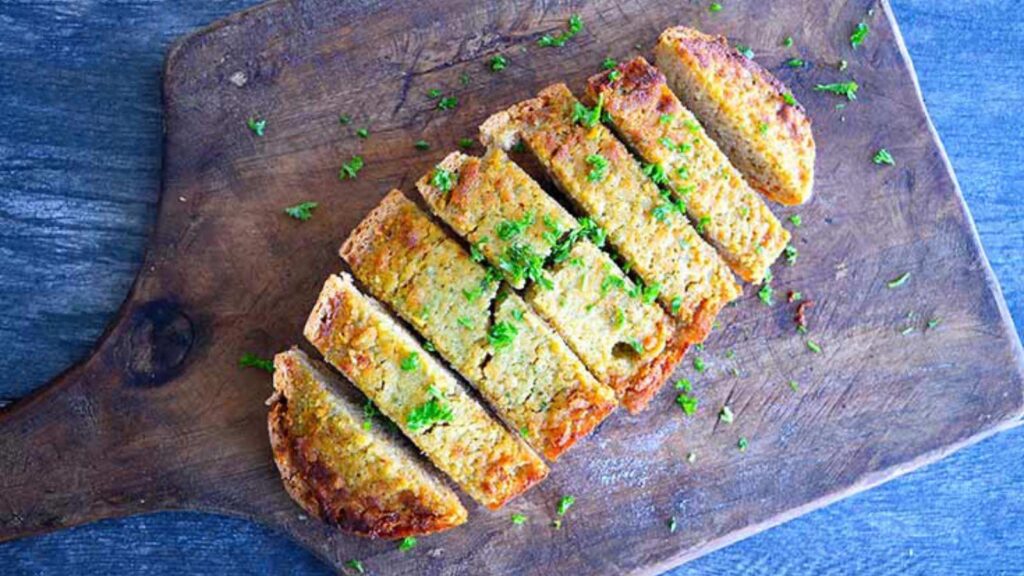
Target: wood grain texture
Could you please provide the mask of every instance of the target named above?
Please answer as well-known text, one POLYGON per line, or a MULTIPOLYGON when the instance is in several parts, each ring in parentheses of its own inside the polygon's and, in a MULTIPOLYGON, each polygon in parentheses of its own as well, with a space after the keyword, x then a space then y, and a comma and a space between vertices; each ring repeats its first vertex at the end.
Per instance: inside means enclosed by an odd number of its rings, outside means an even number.
MULTIPOLYGON (((756 307, 749 307, 746 311, 746 316, 754 316, 759 312, 756 307)), ((808 260, 808 255, 805 251, 805 254, 801 257, 805 260, 804 261, 805 266, 808 260)), ((727 340, 722 340, 722 345, 727 345, 731 343, 733 343, 727 340)), ((764 40, 764 45, 770 45, 769 41, 768 40, 764 40)), ((746 356, 746 351, 745 353, 746 346, 744 346, 743 351, 743 356, 746 356)), ((815 238, 817 239, 820 235, 821 234, 814 234, 815 238)), ((708 424, 707 420, 700 425, 708 424)), ((753 454, 755 449, 751 449, 753 450, 748 454, 753 454)), ((618 426, 622 427, 622 424, 618 424, 618 426)), ((968 247, 968 251, 970 251, 970 247, 968 247)), ((233 357, 229 360, 233 361, 233 357)), ((808 99, 805 97, 801 98, 804 99, 808 99)), ((556 22, 552 24, 559 24, 556 22)), ((799 90, 798 92, 798 96, 800 94, 799 90)), ((718 387, 722 387, 720 386, 715 386, 718 387)), ((430 164, 426 164, 424 165, 428 165, 430 164)), ((728 334, 728 330, 726 333, 728 334)), ((841 36, 843 35, 838 35, 841 36)), ((877 111, 877 106, 876 109, 877 111)), ((706 416, 708 415, 707 413, 706 416)))

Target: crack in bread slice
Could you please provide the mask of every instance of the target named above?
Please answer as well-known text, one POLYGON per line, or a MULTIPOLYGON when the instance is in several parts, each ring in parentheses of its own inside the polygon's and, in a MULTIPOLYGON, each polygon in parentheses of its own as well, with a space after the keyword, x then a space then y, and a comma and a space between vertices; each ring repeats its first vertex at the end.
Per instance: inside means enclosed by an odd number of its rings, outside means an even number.
POLYGON ((543 89, 538 97, 515 105, 490 117, 480 128, 482 141, 507 150, 522 140, 564 193, 606 231, 610 243, 646 284, 660 288, 658 299, 684 327, 686 343, 699 343, 706 338, 720 309, 740 295, 741 289, 719 255, 697 233, 683 214, 665 213, 666 199, 623 144, 599 121, 588 121, 586 116, 601 112, 585 110, 563 83, 543 89))
POLYGON ((544 282, 530 282, 525 300, 556 330, 598 380, 614 389, 619 399, 632 413, 643 409, 672 373, 687 345, 675 337, 676 325, 653 300, 653 291, 642 292, 610 257, 581 236, 581 225, 498 147, 490 147, 481 159, 456 152, 443 159, 438 168, 451 174, 456 184, 446 192, 431 183, 433 172, 420 179, 416 186, 434 213, 471 244, 481 256, 498 269, 508 269, 509 255, 525 245, 540 258, 553 260, 545 269, 544 282))
POLYGON ((655 63, 668 79, 668 83, 685 105, 697 115, 713 138, 755 189, 771 200, 787 205, 797 205, 807 202, 812 195, 814 175, 815 148, 810 119, 781 82, 768 71, 730 46, 726 37, 708 35, 687 27, 680 26, 664 30, 655 49, 655 63))
POLYGON ((444 358, 477 389, 498 415, 548 459, 554 460, 590 432, 613 411, 617 404, 613 391, 596 380, 564 342, 520 297, 498 288, 500 277, 474 260, 458 241, 447 236, 442 228, 400 192, 394 190, 357 228, 341 248, 342 257, 349 263, 356 277, 433 345, 444 358), (379 261, 374 252, 388 253, 392 267, 411 270, 407 284, 389 292, 385 274, 363 263, 379 261), (431 242, 431 250, 424 254, 409 238, 431 242), (388 233, 402 227, 404 237, 388 233))
POLYGON ((641 56, 619 65, 614 71, 604 72, 589 78, 585 101, 592 106, 601 98, 615 132, 646 162, 660 166, 668 179, 672 193, 685 204, 687 212, 704 238, 711 243, 734 272, 748 282, 760 283, 769 272, 770 267, 789 243, 790 235, 764 202, 706 133, 692 113, 686 109, 668 87, 664 75, 641 56))
POLYGON ((365 426, 365 416, 353 393, 346 394, 341 381, 326 366, 309 358, 297 348, 275 355, 273 380, 275 393, 269 402, 268 426, 273 455, 287 492, 308 513, 347 532, 362 536, 391 539, 423 535, 446 530, 464 523, 468 515, 455 493, 418 459, 401 439, 377 426, 365 426))
POLYGON ((379 303, 358 291, 347 274, 328 278, 303 332, 329 363, 341 371, 441 470, 447 474, 472 498, 491 509, 497 509, 544 478, 548 472, 547 466, 522 442, 491 416, 436 359, 424 350, 410 333, 387 313, 379 303))

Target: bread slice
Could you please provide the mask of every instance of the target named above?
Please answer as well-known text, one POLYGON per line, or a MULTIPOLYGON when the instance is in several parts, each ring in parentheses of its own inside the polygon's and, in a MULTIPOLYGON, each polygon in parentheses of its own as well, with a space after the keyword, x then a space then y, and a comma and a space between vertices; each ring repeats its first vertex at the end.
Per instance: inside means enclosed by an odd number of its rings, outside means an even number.
POLYGON ((357 278, 436 347, 441 356, 463 375, 506 422, 549 460, 554 460, 591 431, 618 405, 613 391, 596 380, 564 342, 517 296, 497 287, 501 277, 473 260, 466 250, 425 213, 395 190, 360 224, 341 248, 342 257, 348 262, 357 278), (386 253, 391 268, 410 270, 407 283, 389 292, 386 279, 390 273, 365 265, 382 260, 375 255, 386 253), (424 253, 411 237, 431 242, 431 252, 424 253), (403 235, 393 233, 401 227, 403 235))
POLYGON ((680 26, 664 30, 655 49, 655 64, 667 77, 668 83, 686 106, 696 114, 713 138, 755 189, 769 199, 787 205, 797 205, 807 202, 812 195, 814 176, 815 148, 810 119, 785 86, 768 71, 730 46, 726 37, 708 35, 687 27, 680 26))
POLYGON ((467 518, 467 512, 453 491, 419 460, 399 438, 366 420, 361 405, 356 403, 355 393, 344 393, 342 383, 326 366, 310 359, 297 348, 275 355, 274 395, 269 402, 268 425, 273 455, 287 492, 309 514, 355 535, 392 539, 438 532, 463 524, 467 518))
POLYGON ((760 283, 789 242, 790 235, 764 202, 706 133, 692 113, 684 107, 668 87, 664 76, 641 56, 621 64, 616 69, 593 76, 588 82, 585 102, 592 106, 601 98, 614 130, 645 162, 660 166, 668 179, 668 187, 679 200, 685 203, 686 211, 704 238, 711 243, 734 272, 748 282, 760 283))
POLYGON ((438 167, 449 172, 456 184, 447 192, 432 184, 431 173, 420 179, 417 187, 433 211, 478 250, 478 254, 498 269, 509 269, 514 252, 525 249, 546 260, 556 249, 555 263, 547 267, 543 280, 530 283, 525 300, 549 323, 597 378, 614 389, 621 402, 633 413, 643 408, 670 375, 687 346, 675 338, 675 324, 655 302, 639 297, 642 289, 636 286, 611 258, 582 236, 579 223, 501 150, 491 146, 481 159, 456 152, 445 158, 438 167))
POLYGON ((740 289, 729 270, 713 248, 701 239, 684 215, 658 217, 667 202, 626 148, 599 122, 581 121, 581 105, 563 83, 542 90, 538 97, 518 104, 489 118, 481 127, 482 141, 507 149, 522 140, 559 187, 587 214, 606 231, 610 243, 647 285, 659 287, 658 299, 677 319, 686 330, 685 341, 689 343, 703 342, 709 332, 719 309, 740 295, 740 289))
POLYGON ((328 278, 305 327, 305 336, 323 355, 326 360, 344 374, 441 470, 447 474, 472 498, 491 509, 497 509, 544 478, 548 472, 546 465, 524 443, 491 417, 485 409, 467 393, 460 383, 375 301, 359 292, 347 274, 328 278))

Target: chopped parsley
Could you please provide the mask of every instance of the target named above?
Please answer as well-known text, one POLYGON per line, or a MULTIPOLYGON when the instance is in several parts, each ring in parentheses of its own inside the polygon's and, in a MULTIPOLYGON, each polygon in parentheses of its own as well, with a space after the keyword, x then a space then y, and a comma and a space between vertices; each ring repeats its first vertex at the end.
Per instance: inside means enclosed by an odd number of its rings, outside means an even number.
POLYGON ((364 421, 363 421, 362 426, 364 430, 370 430, 372 427, 372 421, 374 417, 380 414, 380 413, 372 401, 367 399, 362 408, 364 421))
POLYGON ((527 279, 535 282, 543 288, 550 290, 553 286, 551 280, 544 275, 543 260, 528 244, 514 244, 506 249, 505 253, 499 258, 498 267, 516 281, 527 279))
POLYGON ((806 344, 808 349, 815 353, 822 353, 822 348, 816 342, 812 340, 808 340, 806 344))
POLYGON ((339 117, 339 124, 342 125, 347 125, 351 122, 351 118, 350 116, 345 114, 341 114, 339 117))
POLYGON ((785 103, 791 106, 797 106, 797 101, 790 92, 787 92, 782 95, 785 103))
POLYGON ((682 306, 683 301, 681 296, 677 296, 672 299, 671 304, 671 312, 674 316, 678 314, 682 306))
POLYGON ((442 94, 441 90, 434 88, 436 89, 432 89, 428 90, 427 95, 431 98, 440 98, 442 94))
POLYGON ((484 261, 485 257, 482 251, 481 247, 489 241, 489 237, 482 237, 479 241, 474 243, 470 245, 470 255, 472 260, 479 263, 484 261))
POLYGON ((354 570, 360 574, 365 574, 365 568, 363 564, 360 560, 356 559, 352 559, 345 562, 345 566, 354 570))
POLYGON ((677 522, 676 517, 672 516, 668 521, 668 529, 670 533, 675 533, 677 530, 677 522))
POLYGON ((786 66, 790 68, 800 68, 804 67, 806 63, 803 59, 797 58, 791 58, 786 62, 786 66))
POLYGON ((420 139, 414 143, 414 147, 419 150, 429 150, 430 144, 425 140, 420 139))
POLYGON ((602 68, 606 70, 610 70, 615 68, 619 62, 613 58, 607 56, 602 63, 602 68))
POLYGON ((707 368, 706 362, 699 356, 694 358, 693 363, 693 368, 699 373, 704 373, 707 368))
POLYGON ((651 304, 655 302, 660 293, 661 287, 660 283, 655 283, 643 286, 640 295, 642 301, 647 304, 651 304))
POLYGON ((314 202, 303 202, 301 203, 284 209, 284 213, 291 217, 301 221, 308 221, 312 216, 312 210, 318 206, 318 203, 314 202))
POLYGON ((515 325, 509 322, 497 322, 488 330, 488 342, 497 350, 509 347, 513 342, 515 338, 518 334, 518 330, 515 325))
POLYGON ((518 220, 507 220, 500 222, 496 228, 497 236, 504 241, 509 241, 519 235, 536 222, 535 221, 534 213, 530 210, 518 220))
POLYGON ((472 319, 466 316, 461 316, 456 319, 457 323, 467 329, 471 329, 474 327, 474 323, 472 319))
POLYGON ((417 544, 417 539, 414 537, 406 537, 401 540, 397 550, 404 552, 413 549, 417 544))
POLYGON ((796 263, 798 256, 798 249, 791 245, 787 245, 784 249, 783 254, 788 265, 792 266, 796 263))
POLYGON ((525 515, 518 513, 513 513, 511 516, 511 523, 514 525, 522 525, 526 522, 527 518, 525 515))
POLYGON ((466 73, 464 72, 459 75, 459 80, 461 85, 466 86, 470 83, 470 76, 466 73))
POLYGON ((659 123, 662 124, 670 124, 674 118, 675 117, 671 114, 661 114, 659 118, 659 123))
POLYGON ((622 73, 618 70, 613 70, 608 73, 608 77, 609 81, 614 82, 618 80, 621 77, 622 73))
POLYGON ((602 114, 604 95, 600 94, 596 105, 592 110, 578 101, 574 102, 573 109, 572 122, 580 124, 589 128, 593 128, 600 123, 602 114))
POLYGON ((729 424, 733 423, 735 417, 733 412, 728 405, 724 405, 721 410, 719 414, 719 420, 724 423, 729 424))
POLYGON ((265 129, 267 123, 265 119, 248 118, 247 122, 247 126, 256 136, 260 137, 264 136, 265 129))
POLYGON ((698 221, 696 226, 696 230, 698 234, 704 234, 707 226, 711 223, 711 216, 705 215, 700 217, 698 221))
POLYGON ((771 307, 774 303, 773 298, 774 294, 774 290, 770 283, 766 282, 758 291, 758 297, 760 301, 764 304, 771 307))
POLYGON ((583 21, 579 15, 573 13, 568 20, 568 30, 560 33, 554 36, 547 34, 543 35, 537 42, 538 46, 545 47, 561 47, 569 40, 578 34, 583 29, 583 21))
POLYGON ((239 367, 251 367, 260 369, 273 374, 275 370, 273 361, 269 359, 265 359, 250 353, 246 353, 239 359, 239 367))
POLYGON ((579 227, 572 230, 564 237, 553 245, 551 253, 552 261, 559 264, 567 259, 572 248, 581 238, 588 238, 596 247, 600 248, 604 246, 606 239, 606 233, 589 218, 584 217, 578 220, 579 227))
POLYGON ((663 167, 659 164, 650 164, 644 163, 642 167, 643 173, 649 177, 654 183, 661 185, 668 183, 668 179, 663 167))
POLYGON ((676 390, 681 390, 688 393, 692 391, 692 384, 689 379, 683 378, 675 382, 674 386, 676 390))
POLYGON ((489 60, 489 66, 492 71, 497 72, 504 70, 507 66, 508 62, 507 58, 500 54, 496 55, 489 60))
POLYGON ((737 446, 741 452, 746 451, 749 445, 749 440, 745 437, 741 437, 738 439, 737 446))
POLYGON ((788 383, 789 388, 794 392, 799 393, 799 387, 798 383, 794 380, 789 380, 788 383))
POLYGON ((575 503, 575 498, 570 495, 564 496, 559 500, 556 511, 558 516, 564 516, 572 505, 575 503))
POLYGON ((438 102, 437 109, 442 110, 450 110, 456 108, 458 104, 458 99, 454 96, 448 96, 441 98, 438 102))
POLYGON ((755 55, 754 51, 747 45, 736 45, 735 48, 738 52, 748 59, 754 59, 755 55))
POLYGON ((794 41, 792 37, 793 36, 788 36, 783 40, 782 45, 785 47, 791 47, 794 45, 794 41))
POLYGON ((361 128, 356 131, 356 135, 360 138, 365 139, 369 137, 369 132, 368 128, 361 128))
POLYGON ((894 158, 890 152, 884 148, 880 148, 873 158, 873 162, 878 165, 885 165, 894 166, 895 162, 894 158))
POLYGON ((470 289, 463 289, 462 293, 466 300, 471 303, 477 300, 483 293, 484 286, 477 286, 470 289))
POLYGON ((789 221, 793 224, 793 226, 798 228, 802 226, 802 217, 798 214, 794 214, 789 217, 789 221))
POLYGON ((856 95, 860 85, 855 81, 848 81, 848 82, 825 84, 817 84, 813 90, 821 92, 826 92, 837 95, 844 96, 851 101, 856 100, 856 95))
POLYGON ((676 402, 679 406, 685 415, 689 416, 694 414, 696 412, 698 405, 698 399, 694 396, 685 393, 677 395, 676 402))
POLYGON ((592 168, 588 175, 588 180, 591 182, 601 182, 606 178, 609 165, 608 160, 599 154, 592 154, 586 157, 586 161, 592 168))
POLYGON ((475 142, 472 138, 461 138, 458 142, 458 146, 462 149, 469 149, 474 146, 475 142))
POLYGON ((424 341, 422 347, 423 345, 424 350, 428 351, 429 352, 436 352, 436 348, 431 341, 424 341))
POLYGON ((932 318, 934 319, 930 319, 927 323, 927 328, 930 330, 935 328, 940 324, 941 320, 937 318, 932 318))
POLYGON ((636 354, 642 354, 644 351, 644 347, 642 343, 636 338, 629 339, 627 343, 633 350, 636 354))
POLYGON ((451 407, 445 402, 442 393, 433 385, 429 385, 428 392, 432 398, 411 411, 407 417, 407 426, 410 431, 417 431, 439 423, 449 423, 453 421, 454 417, 451 407))
POLYGON ((850 37, 850 43, 852 48, 856 48, 862 45, 869 33, 869 27, 867 23, 862 21, 856 25, 850 37))
POLYGON ((452 172, 438 166, 435 169, 430 181, 431 185, 437 188, 443 193, 449 192, 454 186, 454 180, 452 172))
POLYGON ((911 273, 907 272, 892 280, 887 283, 887 287, 891 289, 897 288, 902 286, 909 280, 911 273))
POLYGON ((600 285, 600 291, 603 297, 613 288, 625 289, 625 282, 623 278, 614 274, 610 274, 605 276, 600 285))
POLYGON ((364 161, 361 156, 355 155, 348 162, 344 163, 339 171, 339 179, 343 180, 348 179, 355 179, 360 171, 364 166, 364 161))
POLYGON ((400 366, 401 370, 405 372, 409 372, 417 370, 419 367, 419 356, 418 352, 412 352, 401 361, 400 366))
POLYGON ((720 12, 723 8, 722 4, 718 2, 712 2, 709 6, 709 12, 714 13, 720 12))

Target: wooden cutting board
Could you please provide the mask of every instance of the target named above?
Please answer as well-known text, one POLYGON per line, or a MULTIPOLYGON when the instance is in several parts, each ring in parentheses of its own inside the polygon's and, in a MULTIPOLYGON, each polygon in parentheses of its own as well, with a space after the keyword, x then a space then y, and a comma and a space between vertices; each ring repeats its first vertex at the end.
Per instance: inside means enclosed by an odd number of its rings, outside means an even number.
POLYGON ((886 2, 795 0, 729 2, 716 14, 703 1, 503 2, 424 0, 412 3, 277 1, 233 16, 179 42, 167 57, 164 91, 166 127, 163 196, 149 253, 132 292, 91 358, 66 372, 39 393, 0 414, 0 541, 111 517, 165 509, 196 509, 246 517, 286 532, 336 567, 360 557, 372 573, 449 574, 655 573, 925 464, 996 431, 1021 423, 1024 370, 1021 347, 944 153, 926 115, 903 43, 886 2), (270 458, 263 401, 271 391, 268 374, 237 366, 245 351, 268 356, 301 340, 301 326, 326 276, 342 267, 335 250, 347 234, 392 186, 411 192, 413 182, 493 112, 560 80, 578 91, 607 55, 622 59, 649 50, 661 29, 682 22, 754 47, 758 60, 781 75, 812 115, 819 150, 816 198, 798 210, 804 225, 794 230, 799 262, 776 267, 776 304, 769 309, 752 294, 726 312, 704 351, 692 351, 677 375, 690 377, 701 405, 696 416, 684 418, 668 388, 638 417, 619 412, 554 467, 548 480, 497 514, 472 505, 470 523, 401 554, 393 544, 350 538, 306 517, 285 495, 270 458), (809 313, 810 335, 822 351, 813 354, 793 326, 794 307, 783 295, 795 289, 816 303, 809 313), (570 13, 581 13, 586 28, 562 48, 537 48, 540 35, 562 29, 570 13), (855 103, 812 91, 816 84, 853 78, 863 86, 855 103), (284 207, 309 200, 321 203, 312 220, 302 224, 281 214, 284 207), (339 182, 338 167, 357 153, 367 161, 357 180, 339 182), (577 497, 560 530, 549 527, 560 495, 577 497), (872 28, 864 48, 850 49, 849 32, 864 18, 872 28), (440 111, 427 91, 436 88, 459 99, 455 111, 440 111), (870 159, 881 146, 894 152, 896 167, 876 167, 870 159), (485 63, 498 53, 508 56, 509 68, 493 74, 485 63), (244 126, 250 116, 268 120, 264 138, 244 126), (799 55, 812 65, 792 71, 783 62, 799 55), (736 414, 733 424, 718 422, 724 404, 736 414), (527 526, 510 525, 513 511, 529 516, 527 526), (895 289, 886 283, 909 271, 909 281, 895 289), (699 356, 709 367, 702 375, 690 365, 699 356), (412 147, 419 138, 432 143, 429 152, 412 147), (359 127, 369 127, 369 139, 355 136, 359 127))

